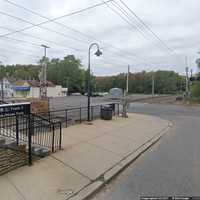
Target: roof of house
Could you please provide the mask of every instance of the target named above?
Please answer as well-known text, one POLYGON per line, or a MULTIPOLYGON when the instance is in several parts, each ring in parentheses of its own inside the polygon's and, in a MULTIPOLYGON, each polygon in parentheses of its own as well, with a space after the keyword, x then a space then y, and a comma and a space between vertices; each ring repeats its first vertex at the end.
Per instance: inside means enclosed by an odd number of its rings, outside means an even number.
MULTIPOLYGON (((36 80, 18 80, 16 81, 12 81, 12 84, 16 86, 27 86, 36 87, 40 87, 40 81, 36 80)), ((47 87, 55 87, 55 86, 51 81, 47 81, 47 87)))
MULTIPOLYGON (((29 80, 26 82, 28 82, 30 86, 35 87, 40 87, 40 81, 34 80, 29 80)), ((51 81, 47 81, 47 87, 55 87, 55 83, 54 85, 51 81)))

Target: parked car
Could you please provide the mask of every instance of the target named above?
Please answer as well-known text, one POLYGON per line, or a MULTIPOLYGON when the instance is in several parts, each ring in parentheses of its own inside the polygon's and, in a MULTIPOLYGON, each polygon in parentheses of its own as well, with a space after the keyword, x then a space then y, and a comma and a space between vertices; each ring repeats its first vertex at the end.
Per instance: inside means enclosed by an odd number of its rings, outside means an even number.
POLYGON ((72 96, 81 96, 81 93, 71 93, 72 96))

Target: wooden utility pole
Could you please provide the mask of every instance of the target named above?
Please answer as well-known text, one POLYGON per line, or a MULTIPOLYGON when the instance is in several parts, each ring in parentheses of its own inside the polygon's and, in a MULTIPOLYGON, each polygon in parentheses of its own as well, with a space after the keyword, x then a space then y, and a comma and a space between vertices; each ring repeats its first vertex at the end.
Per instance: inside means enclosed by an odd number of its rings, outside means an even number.
POLYGON ((154 73, 152 75, 152 98, 155 94, 155 86, 154 73))
POLYGON ((186 97, 190 96, 189 95, 189 82, 188 71, 189 73, 188 60, 186 55, 185 57, 185 61, 186 69, 185 67, 186 73, 186 97))
POLYGON ((126 84, 126 94, 128 94, 129 90, 129 76, 130 70, 130 66, 128 65, 127 77, 126 84))

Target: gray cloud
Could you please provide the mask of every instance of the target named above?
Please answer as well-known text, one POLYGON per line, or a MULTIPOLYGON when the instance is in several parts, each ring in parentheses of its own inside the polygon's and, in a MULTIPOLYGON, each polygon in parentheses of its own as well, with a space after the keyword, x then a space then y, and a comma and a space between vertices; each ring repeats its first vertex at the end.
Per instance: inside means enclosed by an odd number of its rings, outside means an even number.
MULTIPOLYGON (((200 1, 196 0, 147 0, 123 0, 130 8, 134 10, 151 29, 160 36, 165 43, 177 53, 174 55, 160 44, 148 34, 145 33, 145 38, 134 28, 135 24, 135 19, 132 27, 125 22, 105 5, 85 12, 79 15, 75 15, 71 17, 64 18, 58 21, 68 26, 96 38, 87 38, 66 28, 62 27, 51 22, 42 26, 64 34, 64 36, 53 33, 42 28, 35 27, 23 32, 39 38, 30 37, 24 34, 16 33, 9 37, 26 41, 25 43, 0 37, 0 58, 5 64, 9 63, 36 63, 43 53, 43 49, 35 45, 28 44, 28 42, 40 45, 44 43, 52 47, 47 51, 50 58, 57 57, 61 58, 67 54, 74 54, 82 60, 83 65, 87 66, 87 53, 89 44, 97 39, 103 51, 103 56, 99 58, 92 57, 92 64, 93 72, 98 75, 114 74, 122 72, 126 70, 128 64, 132 66, 132 71, 167 69, 174 70, 181 73, 184 73, 184 55, 188 56, 191 67, 195 68, 195 60, 198 56, 196 52, 200 49, 200 41, 199 37, 200 29, 199 13, 200 1), (108 43, 118 48, 109 47, 108 43), (72 38, 78 39, 78 41, 73 39, 72 38)), ((18 4, 33 10, 49 18, 54 18, 94 4, 102 2, 101 0, 82 0, 78 1, 70 0, 61 0, 57 1, 53 0, 31 0, 27 1, 23 0, 11 0, 18 4)), ((46 20, 9 4, 3 0, 0 0, 0 11, 16 16, 36 24, 46 20)), ((29 24, 0 14, 0 35, 10 32, 5 28, 16 30, 29 26, 29 24)), ((121 1, 117 0, 118 4, 121 1)))

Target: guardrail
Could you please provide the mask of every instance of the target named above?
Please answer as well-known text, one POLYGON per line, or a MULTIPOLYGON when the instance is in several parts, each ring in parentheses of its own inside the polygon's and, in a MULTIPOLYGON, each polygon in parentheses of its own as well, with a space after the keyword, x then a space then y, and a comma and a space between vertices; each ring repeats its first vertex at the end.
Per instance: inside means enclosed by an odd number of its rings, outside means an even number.
MULTIPOLYGON (((71 124, 78 123, 82 123, 82 122, 87 120, 87 107, 76 107, 72 108, 69 108, 61 110, 55 110, 47 112, 37 113, 38 115, 42 116, 50 121, 56 122, 60 122, 65 125, 65 127, 69 126, 71 124)), ((106 106, 110 105, 112 107, 113 111, 113 115, 119 115, 120 113, 119 103, 110 103, 106 104, 94 105, 90 107, 91 117, 91 121, 95 119, 100 118, 101 114, 101 110, 102 106, 106 106)))

